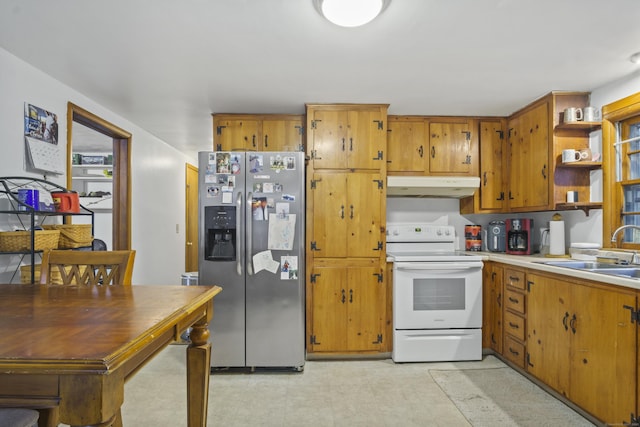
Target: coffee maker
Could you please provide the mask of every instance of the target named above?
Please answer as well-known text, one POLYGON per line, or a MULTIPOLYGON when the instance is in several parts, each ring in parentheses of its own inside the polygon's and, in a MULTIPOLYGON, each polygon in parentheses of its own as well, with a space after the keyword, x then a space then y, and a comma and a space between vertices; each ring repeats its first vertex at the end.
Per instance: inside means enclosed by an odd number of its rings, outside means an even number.
POLYGON ((506 253, 510 254, 525 255, 529 255, 532 253, 533 223, 533 219, 527 218, 520 219, 506 219, 506 228, 507 238, 506 253))

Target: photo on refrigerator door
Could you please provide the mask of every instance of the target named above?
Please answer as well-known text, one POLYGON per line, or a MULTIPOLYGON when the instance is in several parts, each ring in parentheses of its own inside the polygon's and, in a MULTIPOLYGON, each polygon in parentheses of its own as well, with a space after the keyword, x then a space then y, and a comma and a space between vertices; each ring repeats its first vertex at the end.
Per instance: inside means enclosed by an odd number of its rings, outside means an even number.
POLYGON ((294 280, 298 278, 298 260, 297 256, 283 256, 281 259, 281 280, 294 280))

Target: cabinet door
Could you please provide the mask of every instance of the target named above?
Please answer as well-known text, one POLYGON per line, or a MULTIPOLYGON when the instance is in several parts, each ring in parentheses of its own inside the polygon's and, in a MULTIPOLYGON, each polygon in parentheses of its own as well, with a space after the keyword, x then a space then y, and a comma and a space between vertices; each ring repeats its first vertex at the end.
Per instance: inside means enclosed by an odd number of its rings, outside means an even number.
POLYGON ((636 295, 588 286, 573 285, 571 299, 576 318, 570 324, 572 347, 570 355, 571 381, 569 398, 577 404, 609 425, 621 424, 635 409, 636 349, 636 325, 631 322, 630 310, 623 307, 636 307, 636 295))
POLYGON ((426 155, 425 124, 424 120, 416 121, 404 121, 400 120, 396 121, 389 120, 388 127, 387 150, 388 163, 387 164, 387 172, 411 172, 424 174, 426 167, 426 155))
POLYGON ((347 167, 347 128, 348 116, 347 111, 319 110, 312 110, 313 116, 311 122, 310 129, 308 130, 310 143, 309 152, 314 169, 343 169, 347 167))
POLYGON ((345 173, 317 172, 313 174, 313 180, 309 191, 313 200, 314 211, 313 216, 313 234, 310 241, 315 244, 314 256, 320 258, 338 258, 347 256, 347 238, 348 234, 347 223, 347 178, 345 173))
MULTIPOLYGON (((348 195, 347 200, 346 212, 347 256, 352 257, 378 257, 383 250, 381 230, 382 210, 384 206, 382 198, 383 194, 383 183, 380 173, 359 172, 347 173, 346 190, 348 195)), ((314 217, 318 217, 316 212, 314 217)))
POLYGON ((302 143, 303 131, 302 118, 299 120, 263 120, 262 125, 262 150, 267 151, 302 151, 303 144, 302 143))
POLYGON ((214 117, 214 151, 243 151, 247 150, 252 151, 262 150, 259 145, 261 136, 260 137, 261 120, 241 119, 236 120, 232 119, 223 119, 219 120, 214 117))
POLYGON ((309 351, 313 352, 324 351, 343 351, 347 346, 347 333, 346 329, 347 321, 347 278, 345 269, 337 267, 314 267, 312 274, 316 281, 311 284, 312 314, 312 331, 308 332, 311 337, 309 351))
POLYGON ((384 157, 384 152, 386 148, 387 134, 384 122, 386 117, 379 111, 357 111, 348 111, 348 120, 349 128, 347 146, 348 168, 359 169, 374 169, 379 170, 386 165, 386 160, 384 157))
POLYGON ((384 303, 384 289, 383 282, 378 280, 381 271, 374 267, 348 267, 347 295, 348 317, 346 327, 347 331, 348 351, 360 351, 379 350, 381 346, 382 323, 384 303))
POLYGON ((503 163, 504 145, 504 130, 501 122, 491 121, 480 122, 480 176, 481 180, 479 192, 480 192, 480 209, 494 210, 504 208, 505 196, 503 185, 503 171, 504 167, 503 163))
POLYGON ((471 130, 467 121, 463 122, 431 122, 429 125, 429 170, 430 174, 451 174, 466 175, 472 173, 471 130))
POLYGON ((568 395, 570 366, 568 357, 570 336, 568 331, 572 313, 570 302, 570 285, 560 280, 552 280, 548 278, 529 273, 528 278, 529 283, 528 298, 527 338, 528 348, 528 365, 527 370, 545 383, 564 395, 568 395))
POLYGON ((548 103, 544 103, 510 121, 509 130, 510 169, 509 192, 509 208, 514 209, 529 209, 533 208, 538 209, 547 207, 549 203, 549 142, 548 103))

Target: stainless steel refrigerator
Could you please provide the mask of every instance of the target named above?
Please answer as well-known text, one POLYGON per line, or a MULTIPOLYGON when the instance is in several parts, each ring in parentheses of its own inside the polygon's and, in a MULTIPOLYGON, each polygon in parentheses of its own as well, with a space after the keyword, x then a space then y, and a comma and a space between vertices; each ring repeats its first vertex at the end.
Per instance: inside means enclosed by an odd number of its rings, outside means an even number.
POLYGON ((304 232, 305 228, 305 161, 303 152, 199 152, 199 285, 220 285, 224 290, 214 298, 214 316, 210 325, 213 367, 276 367, 302 370, 305 360, 304 232))

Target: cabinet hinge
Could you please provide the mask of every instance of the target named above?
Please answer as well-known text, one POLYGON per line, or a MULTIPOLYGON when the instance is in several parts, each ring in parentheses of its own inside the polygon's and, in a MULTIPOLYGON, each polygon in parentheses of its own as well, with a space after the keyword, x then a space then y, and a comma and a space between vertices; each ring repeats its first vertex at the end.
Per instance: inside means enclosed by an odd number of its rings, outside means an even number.
POLYGON ((305 148, 304 144, 299 144, 298 149, 298 151, 303 152, 305 152, 305 148))
POLYGON ((310 344, 313 345, 320 345, 320 343, 316 341, 316 337, 315 335, 311 335, 310 338, 310 344))
POLYGON ((379 251, 383 249, 383 243, 382 241, 378 241, 377 247, 374 247, 373 250, 375 251, 379 251))
POLYGON ((222 146, 221 144, 217 144, 216 149, 216 151, 222 151, 222 146))
POLYGON ((317 122, 319 122, 322 120, 312 120, 311 123, 311 128, 313 129, 317 129, 317 122))
POLYGON ((498 201, 504 201, 505 199, 505 194, 504 192, 500 192, 500 194, 499 198, 495 199, 498 201))
POLYGON ((531 285, 535 284, 535 282, 528 280, 527 283, 527 291, 530 292, 531 290, 531 285))
POLYGON ((384 280, 383 273, 375 273, 372 275, 377 276, 378 282, 378 283, 382 283, 384 280))
POLYGON ((317 280, 316 280, 319 275, 320 277, 320 274, 311 274, 310 277, 310 283, 316 283, 317 280))
POLYGON ((317 187, 317 183, 322 181, 321 177, 320 179, 315 180, 311 180, 310 183, 310 188, 312 189, 316 189, 317 187))
POLYGON ((471 155, 467 155, 465 161, 461 163, 463 164, 470 165, 471 163, 471 155))
POLYGON ((377 337, 377 341, 372 342, 372 344, 380 344, 384 341, 383 340, 382 334, 378 334, 377 337))
POLYGON ((501 140, 504 139, 504 131, 502 130, 496 130, 496 133, 498 133, 501 140))
POLYGON ((384 182, 381 180, 371 180, 374 182, 378 184, 378 189, 383 189, 384 182))
POLYGON ((471 132, 469 131, 463 131, 461 132, 465 134, 465 139, 468 141, 470 141, 471 137, 471 132))
POLYGON ((623 421, 622 425, 632 427, 636 427, 640 426, 640 417, 636 417, 633 412, 630 415, 630 422, 628 423, 624 421, 623 421))
POLYGON ((216 133, 217 135, 221 135, 223 127, 224 128, 226 128, 226 126, 217 126, 216 129, 216 133))
POLYGON ((381 120, 373 120, 374 123, 377 123, 377 126, 378 130, 382 130, 384 128, 383 121, 381 120))
POLYGON ((311 150, 311 159, 317 159, 321 160, 322 158, 317 156, 317 150, 311 150))
POLYGON ((383 153, 382 151, 378 151, 377 155, 378 156, 371 159, 375 160, 383 160, 383 153))
POLYGON ((302 126, 295 126, 294 128, 298 130, 298 135, 304 135, 304 127, 302 126))
POLYGON ((320 251, 321 249, 318 248, 316 243, 317 242, 313 241, 310 244, 310 250, 316 251, 320 251))
POLYGON ((635 310, 635 308, 627 305, 623 305, 623 308, 626 309, 630 310, 631 318, 631 323, 635 323, 636 322, 640 323, 640 310, 635 310))
POLYGON ((527 365, 531 367, 535 367, 534 366, 530 361, 530 353, 527 352, 526 359, 527 365))

